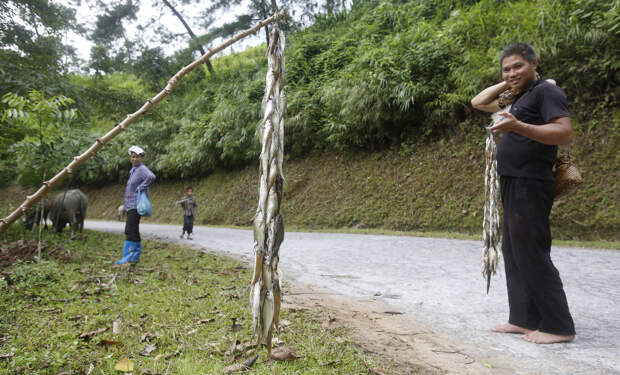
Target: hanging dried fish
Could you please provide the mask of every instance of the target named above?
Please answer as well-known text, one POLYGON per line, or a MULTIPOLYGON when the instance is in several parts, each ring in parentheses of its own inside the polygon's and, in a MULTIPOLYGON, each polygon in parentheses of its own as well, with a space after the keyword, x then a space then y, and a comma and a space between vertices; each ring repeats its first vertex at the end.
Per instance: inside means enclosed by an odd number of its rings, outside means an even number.
POLYGON ((268 355, 271 356, 271 341, 274 325, 278 325, 281 298, 280 279, 277 268, 279 260, 279 248, 284 238, 284 227, 280 207, 282 199, 282 187, 284 179, 282 173, 284 129, 284 118, 286 102, 284 91, 284 54, 285 42, 284 35, 276 23, 270 35, 270 43, 267 51, 268 67, 266 78, 266 88, 261 107, 263 114, 263 120, 259 131, 261 143, 259 190, 259 198, 257 210, 254 219, 254 253, 255 257, 254 272, 250 288, 250 302, 254 332, 258 337, 258 343, 267 344, 268 355))
POLYGON ((482 255, 482 273, 487 282, 487 295, 490 287, 491 275, 496 273, 497 268, 499 261, 499 254, 498 250, 500 239, 500 224, 498 204, 499 200, 499 182, 497 172, 497 164, 496 157, 497 149, 493 133, 488 131, 485 150, 485 200, 483 222, 483 243, 484 243, 482 255))

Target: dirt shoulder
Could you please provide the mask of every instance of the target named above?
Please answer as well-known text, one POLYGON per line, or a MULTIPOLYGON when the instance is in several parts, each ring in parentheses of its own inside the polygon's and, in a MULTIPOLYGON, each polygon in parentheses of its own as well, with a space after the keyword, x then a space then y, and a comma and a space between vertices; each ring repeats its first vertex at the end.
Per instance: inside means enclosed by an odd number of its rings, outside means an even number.
POLYGON ((363 350, 376 356, 386 366, 384 370, 387 374, 513 374, 513 370, 490 364, 482 360, 471 357, 463 352, 463 344, 445 336, 436 333, 386 304, 378 300, 368 299, 362 300, 335 294, 314 287, 293 282, 286 285, 284 296, 285 308, 298 308, 316 311, 320 314, 324 328, 329 329, 333 326, 343 325, 350 330, 351 337, 363 350))

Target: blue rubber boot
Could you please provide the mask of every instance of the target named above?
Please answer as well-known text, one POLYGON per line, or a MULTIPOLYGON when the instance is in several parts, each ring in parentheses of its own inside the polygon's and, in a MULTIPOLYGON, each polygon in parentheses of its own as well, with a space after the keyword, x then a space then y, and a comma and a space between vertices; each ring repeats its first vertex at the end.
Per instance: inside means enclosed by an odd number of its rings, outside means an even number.
POLYGON ((124 241, 123 255, 122 259, 114 263, 118 265, 126 263, 130 261, 131 257, 131 251, 133 247, 134 249, 136 242, 128 241, 124 241))
POLYGON ((130 256, 129 261, 131 263, 137 263, 140 261, 141 247, 141 242, 133 242, 133 245, 130 251, 129 256, 130 256))

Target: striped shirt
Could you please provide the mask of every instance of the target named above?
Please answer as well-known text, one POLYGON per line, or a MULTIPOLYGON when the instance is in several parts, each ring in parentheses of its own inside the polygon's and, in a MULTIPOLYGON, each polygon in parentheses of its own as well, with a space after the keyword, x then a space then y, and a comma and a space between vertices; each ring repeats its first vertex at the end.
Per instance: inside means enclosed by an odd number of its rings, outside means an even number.
POLYGON ((126 212, 137 207, 137 195, 138 197, 137 189, 139 188, 144 191, 146 191, 148 196, 148 188, 157 177, 142 163, 139 166, 131 168, 124 195, 124 208, 126 212))
POLYGON ((181 205, 183 209, 184 216, 194 216, 196 211, 197 203, 195 197, 191 197, 185 196, 184 198, 176 202, 176 203, 181 205))

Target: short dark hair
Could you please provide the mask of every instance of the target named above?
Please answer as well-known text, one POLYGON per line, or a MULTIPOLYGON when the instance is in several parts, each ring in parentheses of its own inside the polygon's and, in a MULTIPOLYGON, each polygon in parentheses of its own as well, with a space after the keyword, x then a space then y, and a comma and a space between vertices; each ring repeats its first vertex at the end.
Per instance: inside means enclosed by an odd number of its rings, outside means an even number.
POLYGON ((191 186, 187 186, 185 190, 185 191, 192 190, 193 192, 193 187, 191 186))
POLYGON ((529 45, 524 43, 516 42, 518 43, 513 43, 507 46, 499 53, 499 58, 500 68, 502 64, 504 59, 505 58, 514 55, 519 55, 523 57, 527 61, 532 64, 537 57, 535 52, 533 48, 529 45))

